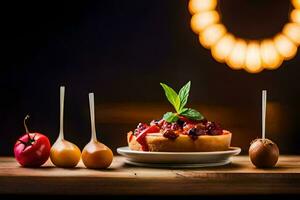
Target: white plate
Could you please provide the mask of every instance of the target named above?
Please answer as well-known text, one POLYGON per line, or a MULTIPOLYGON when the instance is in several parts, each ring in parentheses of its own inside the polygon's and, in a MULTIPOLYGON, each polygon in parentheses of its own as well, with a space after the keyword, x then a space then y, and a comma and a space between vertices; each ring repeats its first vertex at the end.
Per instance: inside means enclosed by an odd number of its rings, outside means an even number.
POLYGON ((134 162, 129 160, 125 160, 125 163, 131 165, 142 167, 160 168, 196 168, 209 167, 213 167, 226 165, 232 162, 228 159, 229 160, 218 162, 210 163, 194 164, 190 164, 170 163, 171 164, 163 163, 162 164, 156 163, 148 163, 134 162))
POLYGON ((134 151, 129 149, 129 147, 121 147, 117 149, 118 153, 126 157, 126 163, 139 166, 156 167, 185 167, 183 168, 190 167, 204 167, 217 166, 224 165, 230 163, 230 156, 238 155, 242 150, 238 147, 230 147, 229 150, 224 151, 204 152, 156 152, 134 151))

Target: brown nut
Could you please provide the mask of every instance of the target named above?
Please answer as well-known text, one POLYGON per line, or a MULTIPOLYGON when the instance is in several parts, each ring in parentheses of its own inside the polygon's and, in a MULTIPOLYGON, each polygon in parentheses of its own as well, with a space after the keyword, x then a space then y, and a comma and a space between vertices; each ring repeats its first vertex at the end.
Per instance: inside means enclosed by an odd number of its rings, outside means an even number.
POLYGON ((279 154, 279 150, 277 145, 272 141, 268 139, 257 139, 253 141, 252 140, 249 150, 249 154, 251 162, 258 168, 267 168, 274 167, 276 164, 278 160, 279 154))

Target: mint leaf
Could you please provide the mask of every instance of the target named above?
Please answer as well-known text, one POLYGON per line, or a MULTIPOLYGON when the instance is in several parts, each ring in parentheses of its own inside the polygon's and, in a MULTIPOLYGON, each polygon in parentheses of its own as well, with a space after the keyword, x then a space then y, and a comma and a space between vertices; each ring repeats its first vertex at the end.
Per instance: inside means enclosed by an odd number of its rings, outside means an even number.
POLYGON ((189 92, 190 91, 191 81, 190 81, 187 83, 180 89, 179 94, 180 102, 180 106, 179 111, 182 112, 182 110, 186 104, 188 100, 189 92))
POLYGON ((186 112, 188 109, 189 108, 183 108, 181 109, 179 114, 186 112))
POLYGON ((164 114, 163 119, 170 123, 176 122, 179 118, 176 113, 168 112, 164 114))
POLYGON ((165 92, 165 94, 168 100, 174 107, 177 113, 178 111, 179 113, 180 107, 180 99, 176 92, 170 87, 163 83, 160 83, 160 84, 163 88, 165 92))
POLYGON ((204 117, 201 113, 194 109, 188 108, 188 109, 181 113, 179 114, 186 117, 189 119, 199 121, 203 119, 204 119, 204 117))
POLYGON ((178 94, 170 87, 164 83, 160 83, 160 84, 163 88, 165 92, 165 94, 168 100, 174 107, 176 111, 176 113, 168 112, 164 114, 163 119, 170 123, 175 122, 179 119, 179 116, 183 116, 191 120, 198 121, 199 121, 205 118, 204 117, 201 113, 194 109, 188 108, 184 108, 187 103, 189 95, 191 85, 191 81, 189 81, 181 88, 178 94))

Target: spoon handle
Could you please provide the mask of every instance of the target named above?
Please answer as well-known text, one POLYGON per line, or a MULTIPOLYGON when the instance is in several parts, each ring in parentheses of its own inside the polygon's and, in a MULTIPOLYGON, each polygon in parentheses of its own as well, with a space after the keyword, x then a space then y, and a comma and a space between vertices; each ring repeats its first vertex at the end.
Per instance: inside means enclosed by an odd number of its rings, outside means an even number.
POLYGON ((95 115, 94 100, 94 93, 89 93, 89 101, 90 109, 91 125, 91 140, 95 141, 96 143, 97 139, 96 133, 95 122, 95 115))
POLYGON ((64 109, 64 100, 65 92, 65 88, 66 87, 62 86, 60 88, 60 128, 59 137, 60 139, 64 139, 63 129, 63 125, 64 109))
POLYGON ((267 92, 268 91, 264 90, 262 92, 262 139, 265 139, 265 128, 266 112, 266 106, 267 96, 267 92))

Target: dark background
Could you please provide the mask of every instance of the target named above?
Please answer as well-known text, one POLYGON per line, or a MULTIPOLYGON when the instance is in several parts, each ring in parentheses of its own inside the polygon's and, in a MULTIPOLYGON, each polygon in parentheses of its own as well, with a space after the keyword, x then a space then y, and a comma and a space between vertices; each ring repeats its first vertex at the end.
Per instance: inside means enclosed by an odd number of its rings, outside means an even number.
MULTIPOLYGON (((197 36, 191 30, 189 25, 191 16, 187 10, 188 0, 108 0, 104 1, 57 1, 17 2, 1 3, 0 9, 1 39, 0 82, 1 88, 0 115, 1 119, 0 134, 0 155, 12 155, 13 145, 17 138, 24 133, 22 122, 26 114, 31 114, 30 128, 48 135, 52 143, 58 135, 59 127, 59 85, 66 85, 65 112, 65 137, 82 148, 90 140, 90 125, 88 101, 88 95, 90 91, 95 92, 97 128, 100 140, 115 150, 119 146, 126 145, 126 132, 135 128, 138 122, 160 117, 172 108, 167 102, 158 82, 166 82, 178 90, 188 79, 193 82, 188 106, 198 109, 210 120, 217 121, 234 134, 232 145, 242 147, 245 154, 251 141, 261 134, 261 89, 268 89, 267 136, 277 142, 283 154, 300 153, 299 122, 300 118, 298 101, 300 96, 299 71, 300 58, 299 53, 294 59, 285 62, 277 71, 264 71, 258 74, 250 74, 244 71, 235 71, 213 59, 209 52, 199 44, 197 36)), ((287 21, 291 6, 289 0, 247 0, 241 1, 227 0, 221 2, 219 6, 223 21, 229 31, 238 36, 250 39, 269 37, 280 31, 287 21)))

